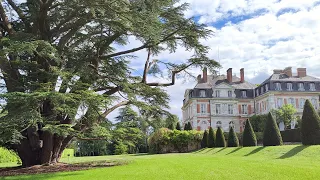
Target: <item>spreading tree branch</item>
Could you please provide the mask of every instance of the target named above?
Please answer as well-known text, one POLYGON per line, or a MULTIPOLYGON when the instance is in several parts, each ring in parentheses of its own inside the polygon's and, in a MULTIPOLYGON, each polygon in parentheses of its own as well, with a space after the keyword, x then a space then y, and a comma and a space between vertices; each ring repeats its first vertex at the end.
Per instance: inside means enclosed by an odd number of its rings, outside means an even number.
POLYGON ((11 35, 15 32, 14 31, 10 22, 9 21, 4 8, 1 2, 0 5, 0 13, 1 19, 3 23, 5 30, 9 33, 7 34, 11 35))
POLYGON ((119 107, 130 104, 130 102, 128 101, 123 101, 106 110, 100 115, 103 117, 105 117, 113 111, 119 107))
POLYGON ((19 17, 25 25, 26 27, 26 29, 30 29, 30 23, 27 22, 27 19, 25 15, 21 9, 17 6, 15 2, 12 1, 14 0, 7 0, 8 4, 15 10, 19 17))

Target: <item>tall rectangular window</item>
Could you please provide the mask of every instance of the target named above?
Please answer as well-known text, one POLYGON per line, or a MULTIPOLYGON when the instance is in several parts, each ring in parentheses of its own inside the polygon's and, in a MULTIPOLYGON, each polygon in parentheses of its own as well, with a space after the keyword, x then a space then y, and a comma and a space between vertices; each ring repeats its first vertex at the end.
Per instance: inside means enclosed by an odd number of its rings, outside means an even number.
POLYGON ((242 98, 246 98, 247 97, 247 93, 244 89, 244 91, 241 91, 242 97, 242 98))
POLYGON ((304 87, 304 83, 298 83, 298 90, 300 91, 304 91, 305 90, 304 87))
POLYGON ((206 97, 206 95, 205 90, 200 90, 200 97, 206 97))
POLYGON ((221 114, 221 105, 220 104, 216 104, 216 114, 221 114))
POLYGON ((281 90, 281 84, 279 83, 275 83, 276 87, 275 90, 281 90))
POLYGON ((256 96, 259 96, 259 91, 260 90, 256 89, 256 96))
POLYGON ((206 104, 201 104, 200 107, 200 112, 202 113, 206 113, 206 104))
POLYGON ((233 114, 233 105, 232 104, 228 104, 228 114, 233 114))
POLYGON ((220 90, 216 90, 216 97, 220 97, 220 90))
POLYGON ((282 98, 278 98, 277 101, 277 107, 280 108, 282 107, 283 103, 283 99, 282 98))
POLYGON ((292 91, 293 90, 292 87, 292 83, 287 83, 287 89, 288 91, 292 91))
POLYGON ((242 113, 243 114, 248 114, 248 111, 247 104, 243 104, 241 108, 243 109, 241 109, 242 113))
POLYGON ((299 102, 299 108, 302 109, 304 108, 305 100, 304 98, 301 98, 299 102))
POLYGON ((310 91, 315 91, 315 83, 311 83, 309 84, 310 88, 310 91))
POLYGON ((228 97, 232 97, 232 91, 228 91, 228 97))
POLYGON ((317 109, 318 105, 318 103, 317 99, 313 98, 312 100, 311 98, 311 102, 314 108, 317 109))
POLYGON ((295 106, 295 99, 293 98, 289 98, 289 104, 291 104, 294 108, 295 106))
POLYGON ((263 85, 261 88, 261 94, 263 94, 264 90, 263 85))

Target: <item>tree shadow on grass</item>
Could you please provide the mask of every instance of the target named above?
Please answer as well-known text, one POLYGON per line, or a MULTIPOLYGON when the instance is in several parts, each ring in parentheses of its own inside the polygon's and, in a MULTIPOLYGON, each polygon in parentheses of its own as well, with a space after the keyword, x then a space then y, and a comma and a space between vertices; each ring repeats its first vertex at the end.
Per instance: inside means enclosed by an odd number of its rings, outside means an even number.
POLYGON ((218 151, 212 154, 216 154, 226 149, 226 147, 222 148, 218 151))
POLYGON ((73 172, 65 174, 50 173, 46 174, 33 174, 18 176, 12 176, 0 177, 0 180, 8 180, 6 179, 15 180, 36 180, 34 179, 41 180, 48 180, 62 177, 63 179, 71 176, 75 178, 76 180, 77 176, 80 176, 84 174, 80 171, 76 172, 73 172))
POLYGON ((240 147, 237 148, 226 154, 227 155, 234 153, 240 150, 242 148, 240 147))
POLYGON ((249 153, 243 156, 249 156, 254 154, 264 149, 266 147, 259 147, 255 149, 249 153))
POLYGON ((289 151, 278 158, 279 159, 284 159, 289 158, 294 156, 305 149, 309 147, 310 146, 304 146, 303 145, 295 147, 289 151))
POLYGON ((208 148, 201 148, 203 149, 193 151, 190 153, 201 153, 203 151, 207 149, 208 148))

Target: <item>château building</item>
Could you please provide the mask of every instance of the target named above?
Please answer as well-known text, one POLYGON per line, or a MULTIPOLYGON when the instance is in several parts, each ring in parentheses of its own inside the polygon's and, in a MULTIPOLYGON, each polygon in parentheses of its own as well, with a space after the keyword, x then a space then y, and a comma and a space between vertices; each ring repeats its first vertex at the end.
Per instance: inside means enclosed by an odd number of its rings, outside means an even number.
POLYGON ((292 74, 292 67, 288 67, 283 70, 274 70, 272 75, 258 86, 246 81, 245 79, 244 68, 240 69, 240 78, 232 74, 232 68, 227 69, 227 75, 208 75, 205 67, 202 76, 200 74, 197 78, 198 83, 194 88, 185 90, 182 110, 183 116, 183 123, 191 122, 193 129, 204 130, 210 127, 216 128, 221 127, 224 131, 228 132, 231 125, 238 132, 243 132, 245 121, 250 117, 256 114, 267 114, 270 110, 279 108, 286 104, 292 104, 297 110, 297 116, 301 116, 303 111, 303 107, 306 99, 309 99, 315 108, 319 109, 320 79, 307 75, 306 68, 298 68, 296 74, 292 74))

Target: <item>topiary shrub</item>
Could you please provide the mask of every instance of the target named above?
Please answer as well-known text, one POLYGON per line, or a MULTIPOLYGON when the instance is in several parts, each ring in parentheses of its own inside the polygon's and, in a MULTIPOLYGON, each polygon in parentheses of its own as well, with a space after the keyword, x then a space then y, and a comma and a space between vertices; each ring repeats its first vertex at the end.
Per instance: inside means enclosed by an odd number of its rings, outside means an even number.
POLYGON ((243 134, 242 143, 243 141, 243 147, 257 146, 257 142, 255 133, 254 133, 253 129, 249 120, 246 120, 245 128, 243 134))
POLYGON ((190 122, 188 122, 188 130, 193 130, 192 126, 190 122))
POLYGON ((231 127, 228 135, 228 147, 238 147, 239 145, 239 141, 237 135, 234 130, 233 127, 231 127))
POLYGON ((17 154, 14 151, 6 149, 7 148, 1 147, 0 148, 0 163, 18 162, 20 162, 21 161, 17 154))
POLYGON ((320 130, 319 117, 309 100, 306 100, 304 107, 302 118, 301 127, 301 140, 303 145, 313 145, 320 144, 320 130))
POLYGON ((205 130, 203 136, 201 143, 201 148, 205 148, 208 147, 208 134, 207 130, 205 130))
POLYGON ((209 128, 208 141, 208 146, 209 148, 213 148, 215 145, 215 135, 212 127, 209 128))
POLYGON ((216 147, 225 147, 226 145, 226 143, 223 131, 222 131, 221 127, 218 127, 216 134, 215 148, 216 147))
POLYGON ((181 130, 181 127, 179 122, 177 122, 176 129, 177 130, 181 130))
POLYGON ((168 129, 173 130, 175 129, 173 124, 171 123, 168 127, 168 129))
POLYGON ((267 120, 265 125, 263 137, 263 145, 266 146, 278 146, 283 144, 282 138, 280 132, 280 131, 276 122, 274 118, 271 113, 272 112, 269 112, 267 120))
POLYGON ((184 130, 188 130, 188 123, 186 123, 184 127, 184 130))

